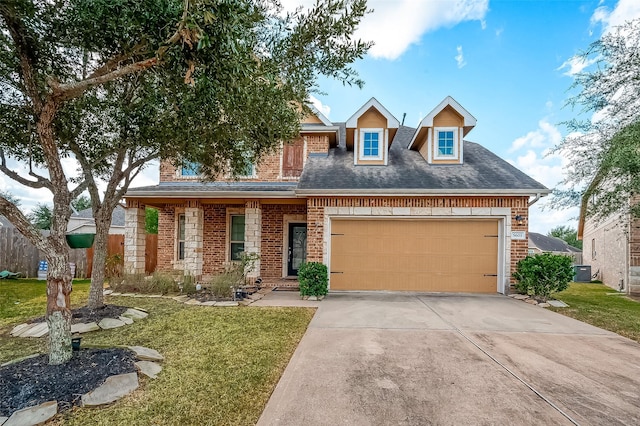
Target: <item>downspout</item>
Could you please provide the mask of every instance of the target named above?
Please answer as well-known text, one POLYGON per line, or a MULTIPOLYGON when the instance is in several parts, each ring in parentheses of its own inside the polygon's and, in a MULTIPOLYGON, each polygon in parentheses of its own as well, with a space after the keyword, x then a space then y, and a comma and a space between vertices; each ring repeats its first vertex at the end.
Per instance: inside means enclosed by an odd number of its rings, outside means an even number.
POLYGON ((533 200, 528 202, 528 207, 530 207, 538 201, 543 196, 539 193, 538 193, 533 200))

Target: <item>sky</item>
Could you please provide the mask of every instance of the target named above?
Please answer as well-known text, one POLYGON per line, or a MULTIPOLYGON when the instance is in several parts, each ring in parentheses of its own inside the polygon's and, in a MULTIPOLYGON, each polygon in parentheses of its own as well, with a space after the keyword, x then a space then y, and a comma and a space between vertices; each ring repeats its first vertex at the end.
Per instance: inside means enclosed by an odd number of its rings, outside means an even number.
MULTIPOLYGON (((369 0, 368 5, 373 11, 363 19, 356 36, 375 43, 365 58, 353 64, 366 85, 361 89, 323 78, 319 82, 320 93, 315 93, 312 101, 332 121, 345 121, 373 96, 407 126, 415 126, 449 94, 477 119, 477 126, 466 136, 467 140, 479 143, 551 189, 561 183, 566 162, 559 154, 549 154, 549 150, 560 142, 567 132, 562 122, 577 117, 580 112, 564 105, 571 94, 572 75, 590 66, 574 58, 612 27, 640 16, 640 0, 369 0)), ((558 210, 545 197, 530 209, 529 231, 545 233, 557 225, 577 226, 578 209, 558 210)), ((38 202, 51 202, 48 191, 24 188, 0 175, 0 190, 8 191, 20 198, 24 210, 29 210, 38 202)), ((158 164, 152 164, 133 182, 132 187, 158 184, 158 164)), ((309 6, 314 0, 280 0, 287 10, 309 6)), ((66 168, 74 168, 73 160, 67 159, 66 168)))

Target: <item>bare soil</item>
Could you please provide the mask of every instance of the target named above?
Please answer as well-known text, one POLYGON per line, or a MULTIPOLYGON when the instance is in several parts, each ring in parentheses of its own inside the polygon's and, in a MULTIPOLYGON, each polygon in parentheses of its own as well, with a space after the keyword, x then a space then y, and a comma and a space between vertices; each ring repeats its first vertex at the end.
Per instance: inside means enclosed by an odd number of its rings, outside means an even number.
POLYGON ((136 355, 128 349, 114 348, 112 349, 86 349, 75 352, 73 358, 66 364, 53 366, 48 364, 48 355, 43 355, 28 359, 0 368, 0 416, 9 416, 14 412, 20 409, 41 404, 48 401, 57 400, 59 411, 69 409, 80 401, 82 395, 97 388, 110 376, 137 371, 134 365, 136 355))

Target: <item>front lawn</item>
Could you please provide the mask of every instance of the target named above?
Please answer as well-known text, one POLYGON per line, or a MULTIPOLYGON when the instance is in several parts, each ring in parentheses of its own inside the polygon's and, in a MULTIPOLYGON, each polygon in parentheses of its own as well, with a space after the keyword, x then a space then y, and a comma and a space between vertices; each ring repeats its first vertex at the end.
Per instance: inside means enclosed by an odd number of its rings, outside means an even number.
POLYGON ((560 293, 556 293, 553 297, 568 304, 570 308, 549 308, 555 311, 565 315, 624 336, 640 343, 640 303, 620 294, 611 294, 617 292, 604 284, 571 283, 568 289, 560 293))
MULTIPOLYGON (((55 424, 76 425, 154 424, 171 425, 199 424, 214 425, 252 425, 256 423, 270 395, 313 316, 314 310, 305 308, 216 308, 184 305, 169 299, 158 299, 120 297, 107 299, 110 303, 144 308, 150 312, 149 317, 122 328, 91 333, 83 335, 82 346, 140 345, 156 349, 164 355, 163 370, 156 380, 145 381, 140 389, 111 406, 98 409, 74 409, 62 415, 55 424)), ((0 363, 17 357, 45 350, 46 339, 28 339, 12 338, 7 335, 12 326, 24 320, 24 314, 9 319, 9 325, 0 329, 0 363)), ((38 310, 35 305, 29 307, 33 317, 44 314, 44 297, 38 310)), ((25 287, 23 292, 36 294, 39 290, 25 287)))

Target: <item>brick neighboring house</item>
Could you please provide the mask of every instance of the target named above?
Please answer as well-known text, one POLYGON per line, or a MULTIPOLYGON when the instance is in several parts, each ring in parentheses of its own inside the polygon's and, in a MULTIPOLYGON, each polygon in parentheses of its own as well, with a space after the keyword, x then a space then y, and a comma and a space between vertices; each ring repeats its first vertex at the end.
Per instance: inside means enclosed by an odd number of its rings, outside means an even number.
POLYGON ((188 167, 177 170, 167 162, 160 165, 160 185, 131 189, 127 192, 125 267, 130 272, 144 272, 144 206, 159 208, 158 269, 165 270, 180 269, 203 279, 219 272, 242 251, 260 254, 259 264, 253 274, 267 280, 295 277, 301 261, 322 261, 330 270, 330 290, 386 290, 507 293, 516 262, 528 254, 527 228, 530 204, 551 191, 480 145, 463 139, 476 126, 476 119, 452 98, 447 97, 414 128, 404 126, 373 97, 345 122, 332 123, 317 110, 301 124, 300 137, 292 143, 282 143, 279 152, 265 157, 259 164, 247 168, 247 175, 236 181, 201 182, 188 167))

